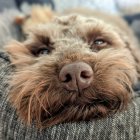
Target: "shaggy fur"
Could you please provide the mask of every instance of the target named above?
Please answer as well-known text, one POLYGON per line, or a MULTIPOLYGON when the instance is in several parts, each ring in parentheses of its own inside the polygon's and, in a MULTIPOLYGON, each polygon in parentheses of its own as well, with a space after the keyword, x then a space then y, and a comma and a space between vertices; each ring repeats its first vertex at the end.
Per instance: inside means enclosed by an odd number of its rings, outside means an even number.
POLYGON ((133 91, 132 87, 137 81, 139 77, 139 59, 137 54, 137 44, 132 32, 131 32, 127 26, 121 19, 107 15, 99 14, 97 18, 94 13, 90 11, 91 16, 84 17, 82 12, 77 12, 83 15, 68 15, 56 18, 50 23, 39 25, 37 27, 30 30, 26 41, 21 43, 16 41, 7 46, 7 50, 10 55, 11 61, 16 67, 14 74, 12 75, 11 88, 9 95, 9 101, 17 111, 17 113, 26 124, 30 124, 33 122, 40 128, 48 127, 59 123, 72 121, 89 120, 96 118, 102 118, 122 110, 126 108, 128 104, 131 100, 133 91), (81 91, 69 91, 64 88, 62 82, 59 78, 59 74, 64 65, 73 63, 74 62, 84 62, 88 64, 92 67, 94 75, 91 86, 81 91), (95 43, 99 40, 104 41, 100 45, 95 43))
POLYGON ((27 13, 23 14, 20 14, 15 17, 15 23, 19 26, 20 26, 23 31, 24 32, 33 26, 35 26, 41 23, 46 23, 50 21, 55 15, 55 12, 51 10, 51 8, 45 5, 44 6, 40 5, 32 5, 30 8, 30 12, 29 10, 27 15, 27 13))

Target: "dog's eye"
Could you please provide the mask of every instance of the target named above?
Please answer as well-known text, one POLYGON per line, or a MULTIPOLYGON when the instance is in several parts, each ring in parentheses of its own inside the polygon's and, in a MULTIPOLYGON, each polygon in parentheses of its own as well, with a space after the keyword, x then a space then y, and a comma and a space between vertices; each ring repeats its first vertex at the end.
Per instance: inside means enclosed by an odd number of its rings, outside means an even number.
POLYGON ((92 43, 92 49, 95 49, 93 50, 98 51, 105 48, 107 44, 107 42, 103 39, 95 39, 92 43))
POLYGON ((104 46, 108 43, 104 40, 102 39, 98 39, 94 40, 94 45, 99 46, 104 46))
POLYGON ((38 51, 38 56, 45 55, 50 53, 49 49, 45 48, 41 49, 38 51))
POLYGON ((50 54, 54 48, 53 47, 38 43, 33 43, 31 44, 26 44, 27 47, 30 51, 33 56, 38 57, 44 55, 50 54))

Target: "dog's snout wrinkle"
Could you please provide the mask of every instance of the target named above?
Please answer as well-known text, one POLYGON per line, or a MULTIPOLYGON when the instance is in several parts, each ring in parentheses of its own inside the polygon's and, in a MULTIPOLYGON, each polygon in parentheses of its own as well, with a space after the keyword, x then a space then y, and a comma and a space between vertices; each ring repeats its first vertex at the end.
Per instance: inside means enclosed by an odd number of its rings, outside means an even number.
POLYGON ((84 89, 88 88, 91 84, 91 83, 93 80, 93 71, 91 67, 91 66, 86 63, 82 62, 73 62, 75 63, 68 64, 62 67, 62 68, 59 74, 59 78, 62 83, 65 89, 66 88, 67 90, 74 91, 82 91, 84 89))

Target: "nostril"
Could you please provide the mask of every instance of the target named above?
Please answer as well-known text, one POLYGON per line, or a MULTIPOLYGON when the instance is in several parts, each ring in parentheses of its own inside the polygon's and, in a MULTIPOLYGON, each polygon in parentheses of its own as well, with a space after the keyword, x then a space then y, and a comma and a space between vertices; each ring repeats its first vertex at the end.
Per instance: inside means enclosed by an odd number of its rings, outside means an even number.
POLYGON ((83 79, 87 79, 91 77, 91 74, 87 71, 82 71, 80 77, 85 78, 83 79))
POLYGON ((66 74, 65 79, 63 82, 67 83, 71 81, 72 79, 71 75, 70 74, 66 74))

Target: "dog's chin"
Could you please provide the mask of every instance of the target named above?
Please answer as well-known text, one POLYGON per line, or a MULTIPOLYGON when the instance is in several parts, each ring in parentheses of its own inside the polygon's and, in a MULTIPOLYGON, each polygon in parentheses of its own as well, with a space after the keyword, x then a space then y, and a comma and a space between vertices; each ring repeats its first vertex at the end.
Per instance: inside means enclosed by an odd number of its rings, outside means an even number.
POLYGON ((34 121, 35 122, 37 127, 42 128, 44 128, 52 126, 56 124, 68 122, 83 121, 89 121, 93 119, 100 119, 113 114, 127 107, 131 97, 131 94, 128 94, 128 90, 125 87, 121 86, 119 86, 124 88, 118 90, 115 88, 111 91, 112 90, 102 89, 104 88, 99 89, 95 89, 91 88, 79 93, 80 92, 69 92, 65 90, 64 89, 64 93, 54 93, 49 94, 48 99, 45 96, 40 99, 33 98, 29 97, 29 99, 26 99, 26 103, 25 105, 25 101, 20 103, 21 108, 19 108, 18 112, 20 116, 24 119, 24 122, 30 123, 34 121))

